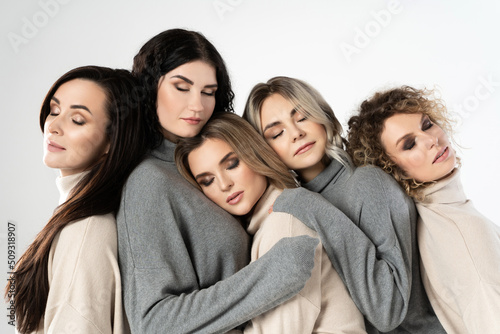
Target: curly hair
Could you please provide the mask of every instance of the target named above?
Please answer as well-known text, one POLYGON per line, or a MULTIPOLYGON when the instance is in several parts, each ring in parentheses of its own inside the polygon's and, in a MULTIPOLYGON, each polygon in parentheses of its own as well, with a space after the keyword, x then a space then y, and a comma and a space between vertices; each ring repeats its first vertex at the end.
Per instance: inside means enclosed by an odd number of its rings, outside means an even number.
POLYGON ((381 136, 384 129, 385 121, 392 116, 399 113, 410 114, 426 114, 431 121, 441 127, 449 137, 452 133, 452 124, 443 100, 436 97, 433 90, 419 89, 408 86, 403 86, 397 88, 375 93, 372 97, 362 102, 357 115, 351 117, 348 122, 347 151, 351 157, 353 162, 356 166, 373 165, 377 166, 393 176, 406 192, 410 196, 419 200, 423 200, 422 190, 434 182, 419 182, 407 176, 404 170, 395 163, 386 152, 381 140, 381 136))
POLYGON ((181 29, 170 29, 156 35, 144 44, 134 59, 132 74, 139 79, 142 89, 141 93, 147 119, 147 125, 149 144, 150 148, 154 148, 160 145, 163 139, 160 122, 157 113, 157 94, 159 82, 162 76, 180 66, 187 63, 199 60, 207 63, 215 68, 218 87, 215 93, 215 101, 214 114, 220 112, 234 112, 233 104, 234 96, 227 68, 223 59, 213 44, 206 39, 204 35, 198 32, 181 29))

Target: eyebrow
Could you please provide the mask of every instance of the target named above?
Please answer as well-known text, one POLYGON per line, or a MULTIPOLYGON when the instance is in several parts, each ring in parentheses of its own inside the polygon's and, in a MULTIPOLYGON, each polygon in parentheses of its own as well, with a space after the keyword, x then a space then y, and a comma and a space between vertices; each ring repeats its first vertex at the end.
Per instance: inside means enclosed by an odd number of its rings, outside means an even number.
MULTIPOLYGON (((232 151, 228 153, 219 161, 219 165, 221 165, 226 161, 233 155, 236 153, 232 151)), ((201 177, 203 177, 209 174, 208 172, 204 172, 195 176, 195 178, 196 180, 201 177)))
MULTIPOLYGON (((193 81, 181 75, 175 75, 169 78, 178 78, 182 80, 191 85, 195 84, 194 83, 193 81)), ((209 84, 211 85, 206 85, 203 87, 208 88, 216 88, 219 86, 216 84, 209 84)))
MULTIPOLYGON (((263 133, 265 133, 268 129, 280 124, 281 124, 281 121, 275 121, 265 126, 263 130, 263 133)), ((297 109, 295 108, 293 108, 290 113, 290 117, 292 117, 297 113, 297 109)))
MULTIPOLYGON (((407 134, 400 138, 396 141, 396 148, 400 142, 407 139, 407 138, 411 137, 413 133, 408 133, 410 134, 407 134)), ((420 123, 421 125, 423 121, 426 116, 427 115, 423 114, 422 115, 420 123)))
MULTIPOLYGON (((70 105, 70 108, 73 109, 81 109, 85 110, 91 114, 92 115, 93 115, 92 113, 86 106, 82 105, 70 105)), ((52 96, 51 100, 55 101, 58 104, 60 104, 60 102, 56 97, 52 96)))

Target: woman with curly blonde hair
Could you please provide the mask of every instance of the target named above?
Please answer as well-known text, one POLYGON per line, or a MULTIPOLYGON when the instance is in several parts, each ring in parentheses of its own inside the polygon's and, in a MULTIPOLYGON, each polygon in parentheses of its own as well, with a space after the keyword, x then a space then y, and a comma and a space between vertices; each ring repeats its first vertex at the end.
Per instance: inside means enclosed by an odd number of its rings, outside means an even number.
POLYGON ((424 285, 435 312, 448 333, 500 333, 500 244, 500 228, 478 212, 464 193, 461 183, 458 159, 450 142, 451 124, 445 105, 429 91, 404 86, 376 94, 362 103, 358 114, 349 119, 348 150, 356 166, 377 165, 392 175, 415 201, 419 216, 417 227, 418 244, 421 258, 421 271, 424 285))

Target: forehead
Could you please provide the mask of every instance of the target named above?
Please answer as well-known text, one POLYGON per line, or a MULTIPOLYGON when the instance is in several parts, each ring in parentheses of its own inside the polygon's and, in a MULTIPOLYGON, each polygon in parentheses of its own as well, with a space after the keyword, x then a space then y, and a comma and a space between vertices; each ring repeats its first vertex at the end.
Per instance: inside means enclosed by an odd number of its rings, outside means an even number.
POLYGON ((104 89, 94 82, 90 80, 82 79, 73 79, 61 85, 56 91, 53 96, 63 105, 65 104, 72 105, 84 105, 92 111, 100 111, 104 112, 105 102, 107 97, 104 89))
POLYGON ((404 136, 420 129, 423 114, 419 113, 413 114, 398 113, 393 115, 385 120, 383 128, 381 135, 381 139, 384 144, 395 144, 397 140, 404 136))
POLYGON ((168 78, 177 75, 181 75, 196 81, 196 79, 206 81, 212 81, 211 83, 216 82, 216 71, 214 66, 204 61, 199 60, 195 60, 184 64, 177 67, 164 75, 168 78))
POLYGON ((286 112, 289 114, 294 107, 292 103, 287 99, 279 94, 275 93, 265 99, 262 105, 261 111, 262 117, 267 116, 272 116, 281 112, 286 112))
POLYGON ((222 140, 209 138, 204 141, 199 147, 189 153, 188 158, 188 162, 193 173, 194 174, 198 174, 194 171, 199 171, 203 169, 211 169, 219 165, 220 160, 228 153, 232 151, 231 145, 222 140))

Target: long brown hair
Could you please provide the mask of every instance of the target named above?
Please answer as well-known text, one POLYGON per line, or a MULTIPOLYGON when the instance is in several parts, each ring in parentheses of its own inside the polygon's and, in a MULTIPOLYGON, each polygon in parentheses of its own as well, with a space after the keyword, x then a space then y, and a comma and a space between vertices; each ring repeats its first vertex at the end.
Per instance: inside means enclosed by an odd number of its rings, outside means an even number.
MULTIPOLYGON (((101 215, 118 211, 122 187, 128 176, 141 160, 146 152, 145 133, 142 113, 131 95, 133 88, 137 86, 137 82, 129 71, 93 66, 86 66, 71 70, 57 80, 47 94, 41 108, 40 117, 40 126, 43 133, 45 121, 50 112, 50 100, 62 84, 75 79, 90 80, 102 88, 107 96, 105 108, 110 122, 106 130, 111 149, 93 165, 88 167, 88 172, 74 188, 66 201, 56 208, 53 215, 45 226, 18 261, 11 278, 15 283, 15 293, 13 297, 18 330, 21 334, 36 331, 44 314, 49 291, 48 272, 48 256, 54 238, 65 226, 71 222, 95 215, 101 215)), ((6 287, 5 297, 8 298, 10 283, 6 287)))
POLYGON ((207 124, 203 128, 198 136, 189 138, 181 138, 176 147, 175 154, 175 159, 178 170, 189 182, 199 189, 202 190, 194 178, 189 167, 188 157, 191 152, 199 147, 204 143, 206 139, 219 139, 224 141, 233 149, 236 154, 250 169, 259 174, 267 177, 269 183, 281 189, 289 188, 293 188, 297 186, 295 180, 290 171, 271 148, 249 123, 239 116, 232 113, 221 113, 219 114, 214 114, 207 124))

